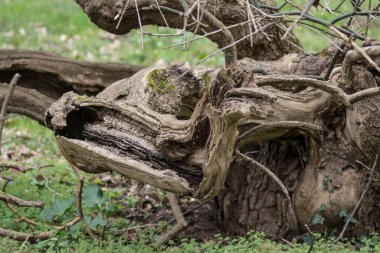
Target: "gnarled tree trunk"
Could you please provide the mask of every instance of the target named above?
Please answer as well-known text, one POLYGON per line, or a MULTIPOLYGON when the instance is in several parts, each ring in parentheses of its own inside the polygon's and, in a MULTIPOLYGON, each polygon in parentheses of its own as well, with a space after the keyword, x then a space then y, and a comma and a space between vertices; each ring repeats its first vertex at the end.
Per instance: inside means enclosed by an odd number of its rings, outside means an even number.
MULTIPOLYGON (((111 170, 163 189, 193 195, 200 199, 218 198, 221 223, 229 234, 242 234, 251 229, 262 231, 274 238, 288 237, 301 233, 305 224, 311 224, 316 214, 324 215, 325 223, 312 226, 313 231, 330 230, 344 224, 339 213, 352 211, 360 199, 370 171, 356 161, 372 164, 379 150, 380 139, 376 129, 380 126, 379 113, 379 73, 362 61, 363 52, 379 62, 380 47, 372 46, 343 53, 331 64, 335 50, 312 56, 296 52, 297 40, 280 40, 285 32, 277 26, 268 26, 264 33, 259 33, 250 40, 249 29, 244 22, 248 16, 245 6, 235 1, 201 1, 201 8, 204 14, 204 29, 189 29, 200 34, 221 30, 208 36, 225 51, 227 67, 221 69, 201 67, 192 68, 187 64, 164 65, 142 69, 126 65, 111 65, 69 61, 57 56, 31 52, 0 51, 0 81, 5 82, 17 71, 23 75, 21 85, 14 94, 10 110, 46 122, 46 126, 54 130, 61 150, 69 162, 80 169, 93 173, 111 170), (236 47, 228 45, 242 39, 236 47), (243 23, 228 29, 224 26, 243 23)), ((126 1, 76 0, 93 22, 101 28, 113 33, 122 34, 145 24, 169 25, 176 28, 183 27, 185 12, 197 3, 189 1, 159 1, 161 10, 152 1, 136 0, 125 6, 126 1), (164 9, 166 21, 159 15, 164 9)), ((379 182, 374 180, 357 214, 358 223, 350 227, 351 235, 380 231, 379 182)), ((263 20, 263 26, 271 21, 263 20)))

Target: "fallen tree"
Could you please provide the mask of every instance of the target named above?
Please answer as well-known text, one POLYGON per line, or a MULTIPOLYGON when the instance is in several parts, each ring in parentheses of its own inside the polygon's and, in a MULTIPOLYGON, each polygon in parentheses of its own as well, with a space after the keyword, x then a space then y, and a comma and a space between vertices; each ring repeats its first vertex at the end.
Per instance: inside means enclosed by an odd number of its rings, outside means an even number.
POLYGON ((133 66, 75 62, 44 53, 1 50, 0 55, 0 79, 5 83, 16 72, 23 74, 9 105, 9 111, 24 114, 44 123, 55 132, 61 152, 73 166, 91 173, 113 171, 163 189, 192 195, 200 199, 217 198, 221 223, 229 234, 242 234, 251 229, 262 231, 274 238, 290 237, 301 233, 307 223, 313 231, 331 230, 351 221, 340 218, 342 211, 351 212, 359 222, 344 228, 353 236, 380 230, 379 187, 375 165, 370 171, 367 165, 375 162, 380 140, 377 130, 379 126, 379 75, 380 47, 349 27, 342 20, 355 16, 373 18, 379 14, 379 5, 362 12, 359 4, 354 4, 352 13, 345 13, 328 23, 308 14, 314 0, 299 11, 282 12, 271 3, 262 4, 255 1, 162 1, 76 0, 90 19, 101 28, 116 34, 123 34, 138 27, 143 34, 143 24, 167 25, 206 36, 218 44, 225 55, 226 68, 212 68, 178 63, 141 69, 133 66), (338 45, 316 55, 303 54, 299 41, 291 35, 293 27, 306 20, 341 39, 338 45), (322 216, 325 222, 315 222, 316 215, 322 216), (354 40, 366 40, 360 48, 354 40), (286 26, 293 15, 297 17, 290 26, 286 26))

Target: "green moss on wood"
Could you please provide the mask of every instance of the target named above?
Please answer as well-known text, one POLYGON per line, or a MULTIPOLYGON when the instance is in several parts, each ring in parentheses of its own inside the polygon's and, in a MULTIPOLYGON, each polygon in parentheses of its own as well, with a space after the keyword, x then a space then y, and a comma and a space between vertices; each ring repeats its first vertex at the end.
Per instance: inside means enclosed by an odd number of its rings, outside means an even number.
POLYGON ((203 85, 207 87, 211 82, 211 77, 207 71, 202 77, 203 85))
POLYGON ((161 69, 156 69, 152 71, 151 71, 148 76, 148 85, 155 91, 160 94, 166 94, 174 91, 176 87, 172 84, 169 82, 166 71, 161 69))

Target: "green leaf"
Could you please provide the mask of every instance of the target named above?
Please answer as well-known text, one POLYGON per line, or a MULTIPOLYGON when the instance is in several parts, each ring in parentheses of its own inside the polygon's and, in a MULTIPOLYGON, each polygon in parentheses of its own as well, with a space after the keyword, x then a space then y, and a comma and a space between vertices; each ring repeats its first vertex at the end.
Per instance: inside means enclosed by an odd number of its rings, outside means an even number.
POLYGON ((32 185, 36 185, 38 187, 43 187, 45 186, 45 182, 42 180, 38 180, 35 178, 33 178, 30 183, 32 185))
POLYGON ((96 206, 100 208, 105 202, 107 199, 107 197, 103 192, 99 186, 95 184, 90 184, 86 186, 83 193, 83 204, 86 206, 91 208, 92 207, 96 206))
POLYGON ((68 209, 69 210, 74 204, 74 197, 71 197, 67 199, 56 199, 54 203, 53 204, 49 206, 45 206, 42 212, 42 217, 44 220, 45 221, 49 222, 53 221, 55 217, 64 215, 68 209))
POLYGON ((350 214, 347 210, 344 209, 340 211, 339 216, 341 218, 347 218, 351 215, 350 214))
POLYGON ((96 216, 89 224, 89 226, 92 230, 96 230, 98 226, 103 227, 107 225, 107 222, 105 218, 104 220, 104 218, 100 216, 96 216))
POLYGON ((311 222, 311 225, 319 224, 323 224, 325 219, 323 216, 318 213, 314 216, 314 217, 311 222))
MULTIPOLYGON (((347 212, 349 211, 342 209, 344 210, 341 210, 339 214, 340 218, 344 218, 345 223, 346 222, 350 216, 351 214, 351 212, 347 212)), ((358 222, 358 220, 353 217, 352 217, 350 221, 350 223, 357 224, 358 222)))
POLYGON ((327 206, 325 204, 321 204, 320 209, 319 207, 319 211, 326 211, 327 210, 327 206))
POLYGON ((78 238, 80 234, 80 230, 82 226, 82 224, 83 223, 79 222, 78 223, 74 225, 69 228, 70 235, 75 238, 78 238))

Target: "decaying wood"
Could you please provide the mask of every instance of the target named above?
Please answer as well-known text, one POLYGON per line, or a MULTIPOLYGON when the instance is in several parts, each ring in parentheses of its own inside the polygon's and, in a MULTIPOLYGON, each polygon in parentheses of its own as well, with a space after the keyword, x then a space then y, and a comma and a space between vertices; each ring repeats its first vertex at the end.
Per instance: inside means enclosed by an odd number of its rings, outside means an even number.
MULTIPOLYGON (((334 151, 347 152, 347 165, 354 159, 366 160, 354 154, 358 148, 369 150, 377 145, 377 140, 365 145, 357 133, 364 137, 369 128, 358 127, 356 123, 359 110, 369 101, 377 103, 376 81, 371 73, 362 68, 353 68, 351 85, 342 85, 340 71, 336 68, 327 82, 300 76, 310 74, 309 70, 302 68, 313 59, 293 54, 269 63, 245 59, 239 61, 235 69, 221 69, 197 67, 189 71, 190 66, 186 64, 164 65, 143 69, 129 78, 116 81, 94 97, 68 92, 56 101, 46 100, 34 118, 41 118, 45 107, 51 105, 45 115, 46 125, 55 131, 60 149, 69 162, 84 171, 95 173, 111 170, 165 190, 190 194, 202 199, 209 199, 219 194, 228 204, 223 188, 232 171, 238 176, 244 165, 232 159, 236 143, 243 152, 259 152, 258 161, 270 169, 286 185, 289 179, 293 185, 288 191, 294 205, 295 215, 290 211, 294 208, 279 198, 271 208, 277 212, 288 213, 280 220, 273 218, 273 224, 288 224, 284 226, 272 226, 270 222, 265 227, 262 219, 257 220, 250 218, 243 228, 253 222, 250 226, 278 237, 286 236, 301 229, 294 222, 286 223, 296 217, 301 224, 309 223, 321 204, 333 197, 324 194, 324 189, 317 186, 324 180, 315 174, 323 151, 325 146, 329 147, 337 141, 328 138, 332 130, 344 131, 349 148, 345 151, 336 146, 334 151), (272 156, 281 149, 298 149, 295 155, 289 156, 281 166, 266 159, 278 159, 272 156), (279 144, 265 153, 266 146, 292 138, 303 140, 299 146, 279 144), (326 118, 326 114, 336 111, 342 127, 335 129, 326 118), (286 170, 287 177, 277 173, 282 166, 290 166, 292 172, 286 170), (276 75, 266 76, 255 72, 259 68, 276 75), (313 204, 308 204, 317 196, 324 196, 313 204), (302 159, 302 152, 307 153, 307 157, 302 159), (187 74, 178 80, 183 73, 187 74)), ((26 92, 15 92, 15 105, 26 111, 25 101, 36 107, 35 99, 25 99, 25 94, 31 94, 31 88, 19 87, 26 92)), ((351 208, 356 198, 346 202, 343 192, 348 188, 342 188, 334 197, 339 196, 340 204, 333 208, 328 218, 333 219, 340 208, 351 208)), ((315 62, 319 62, 319 75, 327 69, 326 57, 315 56, 315 62)), ((336 176, 336 180, 356 180, 358 174, 351 172, 336 176)), ((225 223, 228 227, 229 211, 228 206, 223 206, 225 223)), ((261 180, 267 176, 258 173, 253 180, 261 180)), ((367 115, 374 117, 378 111, 374 110, 367 115)), ((38 88, 33 91, 38 95, 42 89, 38 88)), ((355 181, 355 190, 361 186, 355 181)), ((334 164, 333 159, 326 164, 334 164)), ((28 116, 34 112, 25 112, 28 116)), ((245 169, 245 174, 252 174, 245 169)))
MULTIPOLYGON (((7 84, 15 73, 20 73, 23 77, 18 84, 11 99, 8 109, 9 112, 24 114, 43 123, 43 116, 46 109, 66 92, 70 91, 74 91, 79 94, 95 95, 112 83, 118 80, 129 77, 142 68, 125 64, 105 63, 85 62, 70 60, 55 54, 34 51, 20 50, 0 50, 0 94, 7 93, 8 88, 7 84)), ((0 97, 1 104, 4 97, 0 97)))
MULTIPOLYGON (((257 87, 240 87, 233 89, 236 84, 234 80, 229 79, 228 75, 237 75, 237 73, 218 73, 226 78, 208 85, 207 91, 199 101, 191 117, 185 120, 176 119, 173 115, 157 113, 157 111, 171 110, 170 105, 177 106, 188 99, 192 89, 203 89, 195 76, 189 76, 194 81, 185 80, 178 84, 178 88, 166 94, 159 94, 152 85, 151 75, 163 69, 147 69, 138 73, 132 78, 109 87, 112 90, 120 90, 129 86, 129 91, 123 90, 121 98, 114 100, 106 100, 107 89, 95 98, 85 97, 67 93, 47 111, 46 124, 55 131, 62 152, 70 162, 87 171, 94 172, 112 170, 160 188, 183 193, 195 193, 198 198, 212 198, 223 185, 233 151, 233 147, 237 134, 237 122, 243 117, 250 117, 257 120, 266 118, 272 114, 270 105, 274 100, 268 93, 257 87), (165 99, 169 102, 170 96, 179 99, 178 103, 164 103, 161 107, 150 108, 148 103, 165 99), (135 85, 135 80, 139 80, 139 85, 135 85), (255 104, 249 103, 255 99, 255 104), (187 85, 181 89, 181 85, 187 85)), ((168 80, 174 80, 181 73, 175 65, 166 70, 168 80)))

